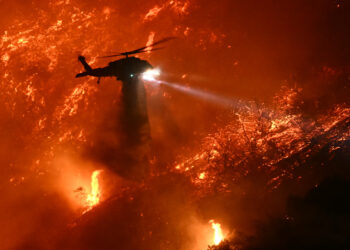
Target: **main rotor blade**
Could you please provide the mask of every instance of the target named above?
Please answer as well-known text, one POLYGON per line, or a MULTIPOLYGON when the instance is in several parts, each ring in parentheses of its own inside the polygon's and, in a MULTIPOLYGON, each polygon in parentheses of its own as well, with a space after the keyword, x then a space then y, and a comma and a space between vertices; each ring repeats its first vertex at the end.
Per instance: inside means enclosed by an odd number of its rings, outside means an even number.
POLYGON ((96 58, 108 58, 113 57, 122 56, 124 55, 120 53, 118 54, 111 55, 105 56, 101 56, 96 58))
POLYGON ((155 42, 150 45, 146 46, 148 47, 151 47, 159 44, 167 42, 171 40, 176 39, 176 37, 168 37, 164 38, 155 42))
POLYGON ((160 50, 166 48, 164 47, 160 47, 158 48, 154 48, 150 49, 146 50, 148 49, 138 51, 132 52, 126 54, 126 53, 127 52, 123 53, 112 55, 97 57, 98 58, 109 58, 114 57, 121 56, 125 55, 123 56, 129 55, 141 53, 150 52, 160 50))
POLYGON ((147 50, 147 48, 149 48, 159 44, 164 43, 171 40, 176 39, 176 37, 166 37, 151 44, 137 49, 135 50, 125 52, 111 55, 98 57, 96 58, 108 58, 120 56, 126 56, 134 54, 148 52, 148 51, 152 51, 157 50, 165 48, 164 47, 147 50))
POLYGON ((164 47, 161 47, 157 48, 147 49, 147 48, 143 50, 136 51, 131 53, 127 53, 127 55, 136 54, 148 52, 159 50, 166 48, 164 47))
POLYGON ((159 44, 164 43, 171 40, 175 39, 177 37, 166 37, 151 44, 137 49, 135 50, 130 51, 121 53, 123 55, 128 55, 138 53, 150 47, 152 47, 159 44))

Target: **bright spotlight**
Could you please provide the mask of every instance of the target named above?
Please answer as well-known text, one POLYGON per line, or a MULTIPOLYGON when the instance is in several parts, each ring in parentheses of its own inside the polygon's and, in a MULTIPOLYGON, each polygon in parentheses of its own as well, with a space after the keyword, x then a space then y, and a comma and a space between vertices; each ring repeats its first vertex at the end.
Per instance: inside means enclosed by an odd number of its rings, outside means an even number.
POLYGON ((160 75, 160 70, 158 69, 151 69, 146 71, 142 74, 143 81, 144 80, 150 81, 154 81, 156 80, 155 78, 160 75))

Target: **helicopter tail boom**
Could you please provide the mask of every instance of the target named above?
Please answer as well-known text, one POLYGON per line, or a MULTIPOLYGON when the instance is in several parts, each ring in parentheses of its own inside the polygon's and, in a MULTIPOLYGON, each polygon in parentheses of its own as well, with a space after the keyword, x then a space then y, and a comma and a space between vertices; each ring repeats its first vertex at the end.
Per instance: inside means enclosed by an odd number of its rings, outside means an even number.
POLYGON ((92 69, 88 64, 86 61, 84 56, 79 56, 78 59, 82 64, 87 72, 91 71, 92 69))
POLYGON ((89 73, 87 72, 81 72, 83 73, 79 73, 75 76, 76 78, 83 77, 89 75, 89 73))

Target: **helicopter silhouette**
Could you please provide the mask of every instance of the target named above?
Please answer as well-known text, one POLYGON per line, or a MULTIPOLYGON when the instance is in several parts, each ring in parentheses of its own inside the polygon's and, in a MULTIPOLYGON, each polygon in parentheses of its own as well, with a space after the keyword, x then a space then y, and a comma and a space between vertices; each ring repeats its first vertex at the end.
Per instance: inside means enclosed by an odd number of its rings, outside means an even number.
POLYGON ((97 83, 99 83, 101 77, 116 77, 116 79, 125 82, 131 81, 138 78, 138 76, 148 70, 153 68, 151 64, 146 61, 139 58, 133 56, 129 57, 131 55, 153 51, 162 49, 164 47, 152 48, 155 46, 168 41, 174 39, 174 37, 167 37, 151 44, 134 50, 111 55, 99 57, 97 58, 109 58, 121 56, 125 56, 125 58, 110 62, 107 67, 99 68, 92 68, 86 61, 85 57, 80 55, 78 59, 82 64, 84 66, 85 72, 79 73, 76 76, 76 78, 87 76, 99 77, 97 83))
POLYGON ((148 155, 149 151, 149 145, 151 138, 150 127, 147 109, 147 98, 145 86, 139 76, 148 70, 153 68, 151 63, 131 55, 158 50, 163 48, 156 45, 164 43, 175 37, 168 37, 134 50, 101 57, 98 58, 110 58, 122 56, 125 57, 115 61, 109 62, 107 66, 102 68, 92 68, 86 61, 84 56, 79 56, 78 59, 84 67, 85 71, 76 75, 77 78, 82 77, 89 76, 98 77, 98 84, 101 77, 114 77, 122 82, 120 96, 120 101, 116 102, 118 109, 111 109, 119 112, 108 115, 108 123, 103 123, 99 133, 109 135, 107 136, 97 136, 98 140, 92 145, 89 151, 89 155, 101 162, 120 175, 131 178, 147 172, 149 161, 148 155))

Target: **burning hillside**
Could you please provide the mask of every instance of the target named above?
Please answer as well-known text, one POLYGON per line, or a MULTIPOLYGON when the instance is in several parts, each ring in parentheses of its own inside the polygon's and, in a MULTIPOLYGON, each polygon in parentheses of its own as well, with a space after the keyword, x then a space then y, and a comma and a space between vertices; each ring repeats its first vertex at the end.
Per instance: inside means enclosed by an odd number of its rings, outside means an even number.
POLYGON ((350 91, 349 6, 343 1, 322 0, 317 3, 301 1, 251 1, 237 2, 226 0, 216 4, 206 0, 189 0, 133 1, 133 7, 126 1, 90 1, 74 0, 26 1, 0 1, 0 73, 0 160, 1 166, 0 249, 163 249, 170 250, 241 249, 286 248, 281 239, 295 249, 307 246, 346 246, 349 236, 340 218, 348 218, 348 204, 342 196, 332 194, 349 189, 350 137, 350 91), (122 78, 115 74, 116 68, 107 66, 132 61, 147 62, 155 68, 143 75, 122 69, 122 78), (165 37, 177 37, 173 41, 158 47, 152 48, 165 37), (344 210, 327 206, 329 200, 344 210), (98 57, 123 54, 123 58, 98 57), (100 79, 92 78, 97 67, 100 79), (324 230, 317 228, 318 218, 322 223, 324 230), (317 241, 316 233, 322 235, 323 242, 317 241), (136 48, 144 54, 130 54, 136 48), (73 78, 78 74, 84 78, 73 78))
MULTIPOLYGON (((332 109, 328 110, 326 115, 322 114, 315 119, 306 119, 300 114, 292 114, 288 112, 288 107, 293 107, 297 104, 293 98, 298 90, 286 89, 281 94, 282 99, 276 98, 279 103, 276 103, 277 110, 273 110, 263 105, 252 103, 232 112, 232 122, 205 138, 200 152, 176 165, 173 171, 182 173, 191 177, 194 183, 200 186, 200 190, 231 192, 240 180, 252 175, 259 173, 262 183, 261 188, 276 189, 287 179, 295 180, 302 179, 307 169, 306 165, 308 161, 315 163, 313 158, 318 157, 319 151, 324 150, 330 154, 345 147, 349 140, 350 108, 346 105, 335 105, 332 109), (288 103, 283 103, 284 99, 288 100, 288 103)), ((323 164, 319 158, 317 165, 323 164)))
MULTIPOLYGON (((275 216, 283 216, 284 210, 279 208, 280 199, 285 200, 290 194, 299 195, 310 188, 318 185, 326 176, 339 175, 348 175, 347 165, 349 161, 350 125, 349 117, 350 108, 343 106, 338 106, 331 110, 325 122, 325 116, 321 115, 317 120, 304 121, 300 115, 288 115, 282 110, 274 112, 267 108, 258 109, 245 107, 238 118, 235 110, 233 121, 216 133, 204 139, 203 149, 193 157, 188 158, 182 162, 161 173, 156 173, 139 186, 132 185, 125 193, 112 197, 78 220, 64 238, 62 247, 69 249, 81 243, 84 249, 96 249, 102 246, 106 248, 110 245, 117 245, 123 248, 139 249, 138 240, 142 240, 142 249, 204 249, 208 245, 212 245, 211 249, 220 249, 218 245, 225 239, 221 249, 243 249, 253 242, 242 242, 241 233, 249 234, 250 230, 248 225, 253 226, 256 218, 262 218, 265 213, 275 216), (113 234, 115 225, 123 229, 118 236, 113 234), (260 138, 261 144, 257 146, 252 138, 260 138), (266 127, 258 123, 267 118, 266 127), (265 118, 261 117, 263 111, 267 112, 265 118), (243 117, 247 121, 242 124, 243 117), (250 197, 255 197, 253 203, 250 197)), ((263 244, 272 244, 270 241, 263 244)))

